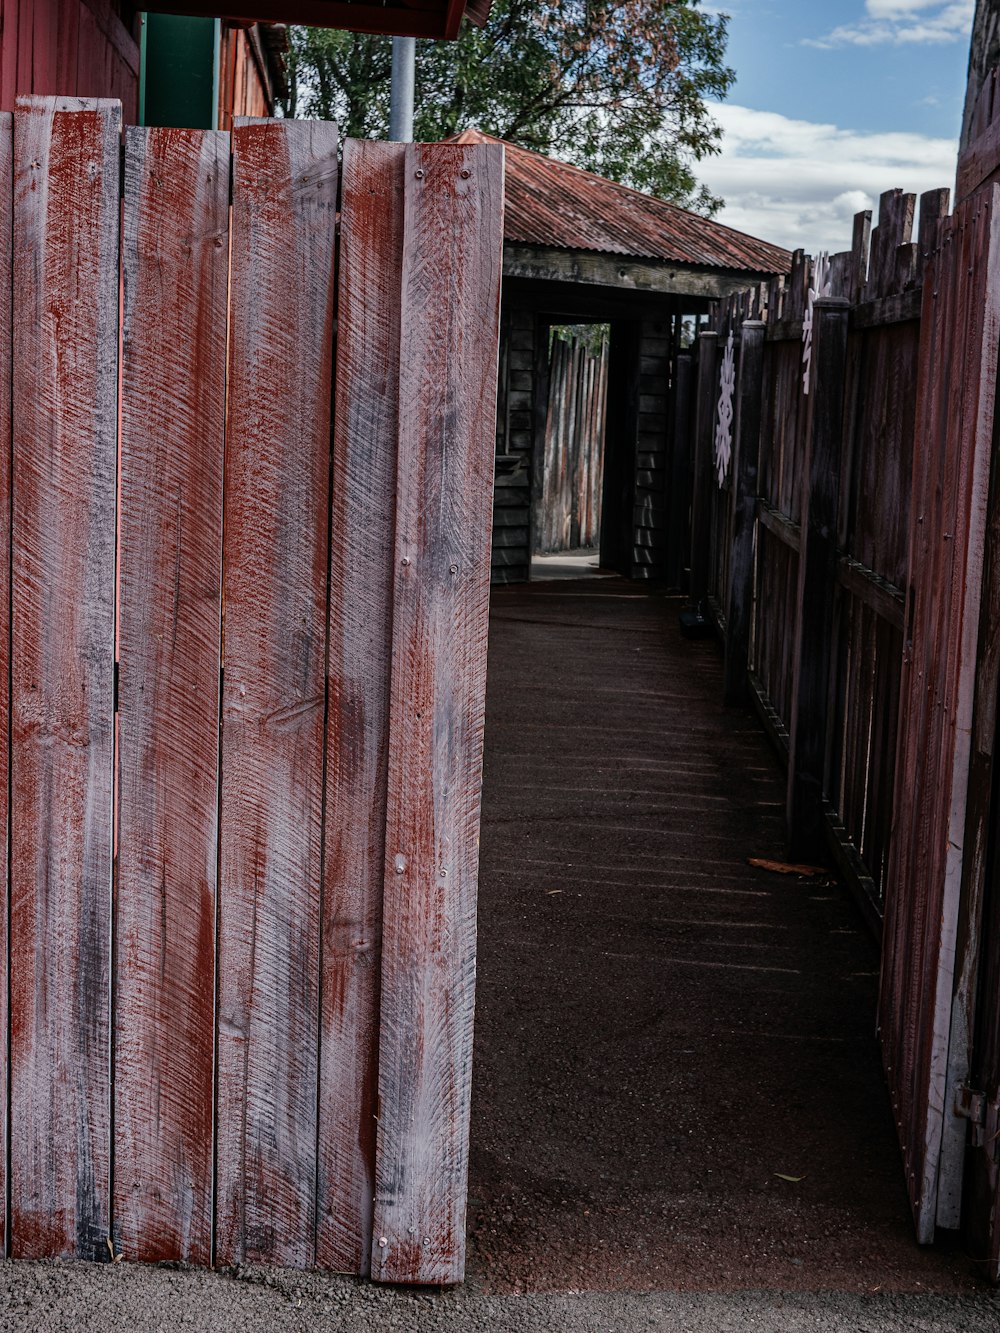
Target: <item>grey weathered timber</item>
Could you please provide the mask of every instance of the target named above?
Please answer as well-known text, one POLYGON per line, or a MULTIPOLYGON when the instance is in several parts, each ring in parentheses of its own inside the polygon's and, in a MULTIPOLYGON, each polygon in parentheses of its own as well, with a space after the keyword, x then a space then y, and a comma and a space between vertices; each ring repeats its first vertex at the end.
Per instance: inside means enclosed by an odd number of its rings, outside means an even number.
POLYGON ((762 321, 745 321, 741 329, 739 372, 736 405, 735 440, 733 466, 733 519, 726 621, 724 676, 724 702, 729 705, 746 705, 749 701, 748 670, 753 588, 753 566, 762 399, 765 326, 762 321))
POLYGON ((814 304, 813 372, 805 472, 808 489, 805 497, 798 584, 799 629, 794 656, 787 809, 790 845, 793 855, 807 855, 822 846, 822 783, 827 725, 828 676, 832 638, 832 592, 838 516, 843 424, 843 384, 846 362, 849 304, 845 298, 820 298, 814 304))
POLYGON ((115 609, 115 533, 118 396, 119 189, 120 103, 69 98, 19 98, 14 120, 12 510, 13 532, 11 699, 10 974, 11 1061, 9 1202, 13 1256, 100 1259, 107 1256, 111 1157, 110 1017, 115 609))
POLYGON ((394 532, 399 373, 399 275, 401 259, 404 145, 350 139, 344 144, 340 220, 331 523, 326 790, 323 869, 316 1262, 319 1267, 366 1274, 370 1266, 377 1099, 378 1002, 388 747, 388 701, 391 652, 392 550, 394 532))
POLYGON ((379 1098, 372 1275, 379 1280, 449 1284, 463 1277, 476 949, 476 900, 488 613, 498 331, 504 190, 501 146, 407 145, 402 263, 400 409, 379 1047, 379 1098))

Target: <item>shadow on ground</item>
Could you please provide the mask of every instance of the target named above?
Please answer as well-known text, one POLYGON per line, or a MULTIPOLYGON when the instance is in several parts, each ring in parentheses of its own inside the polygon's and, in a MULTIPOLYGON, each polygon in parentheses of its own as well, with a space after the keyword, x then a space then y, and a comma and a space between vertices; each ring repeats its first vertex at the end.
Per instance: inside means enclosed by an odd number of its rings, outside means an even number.
POLYGON ((960 1251, 920 1249, 916 1244, 874 1036, 878 952, 851 903, 834 881, 777 876, 747 866, 748 856, 783 857, 783 775, 752 714, 721 707, 721 658, 716 643, 685 641, 676 628, 679 603, 622 580, 533 584, 494 592, 491 636, 479 926, 480 931, 470 1210, 471 1272, 485 1291, 716 1289, 964 1290, 976 1285, 975 1262, 960 1251))

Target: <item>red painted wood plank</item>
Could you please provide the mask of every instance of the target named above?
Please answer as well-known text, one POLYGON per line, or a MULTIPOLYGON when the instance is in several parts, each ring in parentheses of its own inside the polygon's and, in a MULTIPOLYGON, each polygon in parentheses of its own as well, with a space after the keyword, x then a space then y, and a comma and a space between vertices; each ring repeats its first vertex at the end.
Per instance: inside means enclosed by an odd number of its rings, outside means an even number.
POLYGON ((211 1261, 214 1063, 214 1000, 222 519, 228 265, 229 139, 224 134, 172 129, 130 129, 126 137, 123 258, 124 296, 120 521, 119 813, 115 1041, 115 1249, 141 1261, 181 1260, 207 1266, 211 1261))
MULTIPOLYGON (((29 8, 34 14, 32 45, 32 78, 31 91, 36 94, 49 95, 60 93, 73 93, 76 89, 60 88, 58 82, 58 49, 60 5, 49 0, 49 3, 37 3, 29 8)), ((107 95, 110 90, 105 89, 103 94, 107 95)))
POLYGON ((77 95, 78 89, 77 54, 79 39, 80 13, 80 0, 59 0, 57 59, 57 93, 64 95, 77 95))
POLYGON ((15 114, 14 288, 12 755, 11 845, 11 1239, 14 1256, 107 1257, 110 1143, 109 1006, 112 851, 112 777, 120 121, 117 103, 31 98, 15 114))
POLYGON ((239 122, 233 134, 234 166, 229 417, 226 455, 224 589, 225 623, 219 928, 217 1262, 264 1261, 307 1267, 314 1259, 319 1005, 319 965, 333 298, 337 131, 329 122, 239 122))
POLYGON ((11 38, 16 42, 17 62, 15 80, 14 96, 27 95, 33 92, 33 69, 32 50, 34 30, 33 17, 33 4, 28 0, 21 0, 17 12, 17 30, 15 39, 11 30, 11 38))
POLYGON ((18 44, 16 40, 19 0, 0 0, 0 32, 6 40, 0 40, 0 108, 12 112, 16 95, 17 50, 18 44))
POLYGON ((399 373, 399 283, 402 255, 403 145, 349 140, 344 149, 340 240, 330 579, 329 699, 323 924, 317 1264, 338 1271, 367 1272, 370 1264, 375 1155, 379 974, 388 744, 388 718, 399 373))
MULTIPOLYGON (((12 116, 5 112, 0 114, 0 286, 0 471, 0 684, 2 699, 0 703, 0 848, 6 849, 8 836, 8 796, 9 695, 6 683, 9 678, 10 510, 12 313, 11 306, 12 276, 11 233, 12 221, 13 145, 12 116)), ((7 986, 0 978, 0 1142, 5 1148, 0 1157, 0 1201, 7 1198, 7 1176, 6 1148, 9 1132, 7 1096, 9 1061, 7 986)), ((0 958, 6 973, 9 963, 7 910, 8 906, 7 860, 5 854, 0 869, 0 958)), ((0 1253, 6 1253, 6 1211, 4 1207, 0 1222, 0 1253)))
POLYGON ((379 1112, 373 1276, 389 1281, 453 1283, 463 1276, 476 943, 475 926, 488 604, 503 205, 503 156, 499 146, 409 145, 407 149, 401 313, 400 419, 379 1072, 379 1112))

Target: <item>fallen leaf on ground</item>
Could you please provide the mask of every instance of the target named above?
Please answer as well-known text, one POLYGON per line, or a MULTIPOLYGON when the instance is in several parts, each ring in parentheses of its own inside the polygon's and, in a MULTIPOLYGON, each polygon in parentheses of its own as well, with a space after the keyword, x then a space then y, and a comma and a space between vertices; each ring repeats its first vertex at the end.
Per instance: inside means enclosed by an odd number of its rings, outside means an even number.
POLYGON ((788 1182, 794 1183, 798 1183, 804 1180, 806 1175, 796 1176, 778 1172, 773 1173, 776 1177, 788 1182))
POLYGON ((765 858, 748 857, 747 864, 775 873, 805 876, 828 875, 828 870, 812 865, 781 862, 765 858))

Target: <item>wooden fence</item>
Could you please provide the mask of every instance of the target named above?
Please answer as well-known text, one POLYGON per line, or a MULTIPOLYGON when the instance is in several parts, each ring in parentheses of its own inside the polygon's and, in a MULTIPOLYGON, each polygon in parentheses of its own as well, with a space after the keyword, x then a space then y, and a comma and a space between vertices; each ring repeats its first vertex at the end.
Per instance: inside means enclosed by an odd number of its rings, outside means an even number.
POLYGON ((331 124, 245 120, 229 133, 129 129, 122 154, 118 103, 27 98, 0 126, 0 249, 0 395, 0 466, 2 541, 0 679, 12 685, 0 714, 5 761, 0 816, 9 832, 9 883, 0 879, 10 1000, 2 1059, 8 1255, 327 1266, 395 1281, 452 1282, 462 1277, 475 944, 475 910, 503 194, 502 148, 347 143, 338 203, 337 131, 331 124))
POLYGON ((583 340, 576 337, 569 341, 557 336, 552 341, 542 481, 542 492, 536 524, 536 551, 555 552, 594 547, 599 541, 603 479, 604 430, 607 390, 608 348, 606 341, 595 354, 583 340))
POLYGON ((967 1123, 995 1104, 969 1090, 985 874, 990 839, 1000 632, 1000 513, 995 499, 994 424, 1000 308, 1000 187, 991 184, 969 195, 949 217, 947 190, 922 196, 918 241, 912 239, 916 199, 895 190, 883 195, 875 231, 867 213, 856 218, 852 248, 819 265, 798 253, 788 276, 729 300, 700 339, 696 397, 693 592, 715 616, 725 639, 727 702, 753 701, 788 764, 788 823, 792 854, 816 854, 827 844, 884 942, 879 1029, 919 1238, 959 1225, 967 1123))

